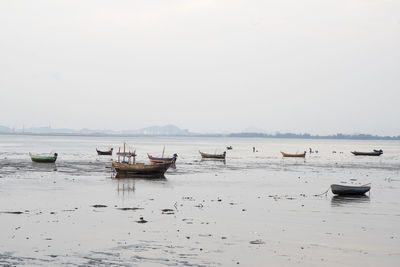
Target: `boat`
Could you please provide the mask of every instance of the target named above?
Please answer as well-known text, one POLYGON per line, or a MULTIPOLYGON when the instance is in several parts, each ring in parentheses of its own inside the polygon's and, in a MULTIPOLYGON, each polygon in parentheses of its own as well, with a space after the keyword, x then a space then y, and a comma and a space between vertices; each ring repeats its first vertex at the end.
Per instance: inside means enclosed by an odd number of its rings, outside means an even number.
POLYGON ((165 173, 172 164, 172 162, 157 163, 151 164, 140 163, 136 163, 135 159, 136 155, 135 151, 131 152, 132 151, 126 151, 125 143, 123 152, 120 147, 117 154, 118 156, 118 161, 112 161, 112 166, 110 167, 117 172, 116 178, 141 177, 149 177, 154 178, 159 177, 163 177, 165 173))
POLYGON ((227 148, 226 146, 227 150, 232 150, 234 148, 231 146, 227 146, 227 148))
POLYGON ((100 155, 112 155, 113 151, 113 148, 109 149, 111 150, 105 151, 101 151, 96 148, 96 150, 99 156, 100 155))
POLYGON ((225 151, 221 154, 210 154, 204 153, 200 151, 198 152, 200 153, 202 158, 205 159, 225 159, 226 157, 226 151, 225 151))
POLYGON ((117 173, 117 177, 128 177, 143 176, 160 177, 164 176, 165 173, 172 164, 172 162, 158 163, 153 164, 137 163, 124 163, 112 161, 112 167, 117 173))
POLYGON ((172 164, 176 164, 175 163, 177 159, 178 155, 176 153, 172 156, 174 157, 154 157, 148 154, 147 155, 150 161, 150 162, 155 163, 162 163, 171 162, 172 164))
POLYGON ((383 151, 381 150, 377 151, 379 150, 375 150, 371 152, 366 152, 352 151, 351 153, 356 156, 379 156, 383 154, 383 151))
POLYGON ((369 184, 360 186, 351 186, 335 184, 332 184, 331 187, 332 193, 338 195, 363 195, 369 191, 370 191, 371 187, 369 184))
POLYGON ((32 161, 34 162, 47 163, 54 163, 56 160, 58 155, 57 153, 51 154, 47 156, 39 155, 35 155, 31 153, 29 153, 30 156, 32 161))
POLYGON ((375 150, 372 151, 379 153, 377 152, 383 153, 383 150, 382 149, 378 150, 373 149, 375 150))
POLYGON ((304 153, 298 154, 292 154, 286 153, 281 151, 282 156, 285 157, 300 157, 305 158, 306 152, 305 150, 304 153))

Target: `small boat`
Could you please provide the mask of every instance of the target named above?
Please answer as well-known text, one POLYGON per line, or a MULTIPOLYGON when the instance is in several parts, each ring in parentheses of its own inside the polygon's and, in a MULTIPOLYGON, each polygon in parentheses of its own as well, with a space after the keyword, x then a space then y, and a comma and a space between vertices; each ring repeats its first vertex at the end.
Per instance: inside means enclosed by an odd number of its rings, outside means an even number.
POLYGON ((109 149, 111 150, 105 151, 101 151, 96 148, 96 150, 99 156, 100 155, 112 155, 113 151, 113 148, 109 149))
POLYGON ((30 156, 32 161, 34 162, 47 163, 54 163, 56 160, 58 155, 59 154, 55 153, 52 155, 45 156, 41 155, 35 155, 31 153, 29 153, 30 156))
POLYGON ((212 154, 202 153, 200 150, 199 153, 200 153, 202 158, 205 159, 225 159, 226 157, 226 151, 225 151, 221 154, 212 154))
POLYGON ((286 153, 281 151, 282 156, 285 157, 300 157, 305 158, 306 152, 305 150, 304 153, 298 154, 292 154, 286 153))
POLYGON ((331 187, 332 193, 338 195, 362 195, 370 191, 371 186, 369 184, 360 186, 349 186, 336 184, 332 184, 331 187))
POLYGON ((233 149, 232 146, 227 146, 226 149, 228 150, 232 150, 233 149))
POLYGON ((114 162, 113 160, 112 164, 112 168, 117 172, 117 177, 124 177, 145 176, 158 177, 162 177, 168 169, 172 164, 172 162, 160 163, 153 164, 137 163, 126 163, 114 162))
POLYGON ((356 156, 379 156, 383 154, 383 151, 382 150, 376 151, 378 150, 375 150, 371 152, 364 152, 352 151, 351 153, 356 156))
POLYGON ((175 163, 177 159, 178 155, 176 153, 172 156, 174 157, 165 157, 167 158, 163 157, 154 157, 148 154, 147 155, 150 161, 150 162, 155 163, 162 163, 171 162, 172 164, 176 164, 175 163))
POLYGON ((383 153, 383 150, 382 149, 378 150, 373 149, 375 150, 372 151, 379 153, 383 153))

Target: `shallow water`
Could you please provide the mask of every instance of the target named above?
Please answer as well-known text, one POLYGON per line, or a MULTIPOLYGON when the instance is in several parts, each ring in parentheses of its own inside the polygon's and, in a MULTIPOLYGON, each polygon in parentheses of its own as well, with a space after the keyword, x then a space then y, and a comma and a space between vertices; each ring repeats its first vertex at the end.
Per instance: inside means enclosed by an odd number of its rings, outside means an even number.
POLYGON ((273 265, 334 266, 376 265, 397 266, 400 259, 400 141, 297 140, 238 138, 209 138, 187 137, 178 138, 136 137, 7 136, 0 136, 0 265, 59 265, 182 266, 262 266, 273 265), (167 154, 178 153, 177 167, 166 172, 166 179, 149 180, 143 179, 114 179, 109 168, 111 156, 97 156, 95 148, 105 149, 111 146, 116 150, 124 141, 135 147, 139 161, 147 162, 146 154, 160 155, 165 144, 167 154), (371 193, 361 198, 336 197, 331 194, 314 196, 325 192, 331 183, 345 183, 355 185, 372 183, 371 193), (59 155, 56 164, 31 163, 28 152, 45 153, 56 151, 59 155), (201 161, 198 151, 209 153, 222 152, 230 144, 234 149, 227 151, 227 161, 201 161), (282 159, 280 151, 291 153, 306 151, 310 148, 319 152, 307 155, 306 159, 282 159), (379 157, 356 157, 351 154, 352 150, 366 151, 383 148, 384 154, 379 157), (254 145, 259 152, 251 152, 254 145), (146 223, 139 223, 142 216, 146 223))

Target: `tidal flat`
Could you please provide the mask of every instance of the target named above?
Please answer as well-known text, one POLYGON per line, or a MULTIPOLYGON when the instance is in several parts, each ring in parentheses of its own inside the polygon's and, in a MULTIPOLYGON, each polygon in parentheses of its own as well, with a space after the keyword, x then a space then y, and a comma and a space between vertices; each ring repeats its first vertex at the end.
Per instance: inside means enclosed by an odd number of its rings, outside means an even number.
POLYGON ((400 141, 295 140, 242 138, 210 138, 188 137, 176 138, 146 137, 9 136, 0 136, 0 255, 0 265, 6 265, 137 266, 384 266, 397 266, 400 259, 400 141), (112 156, 97 156, 95 148, 111 146, 117 149, 124 141, 134 146, 138 155, 137 161, 147 162, 146 153, 160 155, 164 145, 168 154, 179 153, 176 168, 169 169, 163 179, 116 179, 109 168, 112 156), (371 192, 362 197, 337 197, 330 192, 323 194, 333 183, 356 185, 371 183, 371 192), (31 163, 28 152, 56 152, 60 155, 55 164, 31 163), (228 152, 226 161, 201 160, 198 150, 212 153, 223 151, 228 144, 234 148, 228 152), (283 159, 280 152, 302 152, 310 148, 319 153, 307 154, 306 159, 283 159), (349 151, 383 149, 384 153, 381 157, 355 157, 349 151), (253 145, 259 152, 252 152, 253 145))

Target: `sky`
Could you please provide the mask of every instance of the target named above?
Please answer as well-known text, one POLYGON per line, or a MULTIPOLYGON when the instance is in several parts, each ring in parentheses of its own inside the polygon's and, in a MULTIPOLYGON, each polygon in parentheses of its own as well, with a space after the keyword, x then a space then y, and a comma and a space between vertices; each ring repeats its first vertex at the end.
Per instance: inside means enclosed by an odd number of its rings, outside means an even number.
POLYGON ((309 133, 313 134, 364 133, 383 135, 400 135, 400 0, 299 0, 261 1, 212 0, 107 1, 101 0, 69 1, 24 1, 2 0, 0 6, 0 125, 18 128, 49 125, 53 128, 128 129, 139 129, 147 126, 173 124, 193 132, 213 133, 220 132, 239 132, 249 127, 260 128, 269 133, 280 132, 309 133))

